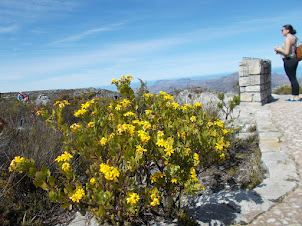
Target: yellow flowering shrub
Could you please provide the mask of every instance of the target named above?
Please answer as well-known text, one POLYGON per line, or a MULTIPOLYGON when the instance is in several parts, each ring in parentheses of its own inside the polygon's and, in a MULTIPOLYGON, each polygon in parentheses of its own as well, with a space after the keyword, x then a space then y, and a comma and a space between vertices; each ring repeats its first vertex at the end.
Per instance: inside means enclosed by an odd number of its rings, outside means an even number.
POLYGON ((161 211, 169 217, 177 212, 172 210, 179 206, 183 195, 194 195, 203 189, 198 179, 198 172, 199 166, 223 161, 227 155, 226 149, 229 145, 227 138, 229 132, 222 121, 203 112, 201 104, 197 103, 193 105, 180 105, 174 102, 172 96, 163 92, 156 95, 146 93, 142 96, 144 109, 140 109, 141 102, 130 87, 132 76, 126 75, 119 80, 113 79, 111 84, 115 84, 123 98, 112 100, 109 106, 100 104, 96 98, 82 105, 73 114, 81 120, 71 125, 62 124, 62 111, 68 102, 62 101, 55 104, 55 108, 51 114, 41 108, 39 112, 50 126, 61 132, 65 151, 54 160, 63 176, 55 178, 45 166, 40 172, 36 170, 33 162, 18 156, 11 163, 10 170, 26 171, 34 180, 35 185, 48 191, 51 201, 62 203, 62 208, 78 208, 91 211, 100 222, 108 221, 114 224, 118 222, 133 221, 139 217, 139 213, 152 213, 151 209, 161 211), (81 156, 88 163, 85 179, 74 170, 72 161, 76 161, 75 156, 81 156), (29 164, 21 166, 26 160, 29 164))

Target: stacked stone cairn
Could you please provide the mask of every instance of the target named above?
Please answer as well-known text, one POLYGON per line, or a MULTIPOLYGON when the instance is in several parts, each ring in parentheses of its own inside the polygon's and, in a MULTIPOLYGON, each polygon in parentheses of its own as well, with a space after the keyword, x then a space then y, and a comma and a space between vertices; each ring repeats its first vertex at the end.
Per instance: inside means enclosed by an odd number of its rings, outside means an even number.
POLYGON ((256 105, 264 105, 272 100, 271 91, 272 91, 271 86, 271 61, 262 59, 250 58, 243 58, 242 62, 239 63, 239 77, 240 95, 241 103, 243 102, 252 103, 256 105))

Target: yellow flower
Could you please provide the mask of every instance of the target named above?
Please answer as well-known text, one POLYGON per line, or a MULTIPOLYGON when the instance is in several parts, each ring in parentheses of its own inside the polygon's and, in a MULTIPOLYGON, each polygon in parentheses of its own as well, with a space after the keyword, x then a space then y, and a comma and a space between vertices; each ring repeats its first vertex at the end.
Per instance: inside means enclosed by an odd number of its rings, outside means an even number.
POLYGON ((116 105, 115 110, 120 111, 122 107, 121 105, 117 104, 117 107, 116 105))
POLYGON ((139 145, 136 145, 136 151, 139 152, 146 152, 148 151, 139 145))
POLYGON ((101 164, 100 165, 100 172, 105 173, 110 172, 110 166, 107 165, 103 163, 101 164))
POLYGON ((65 151, 63 155, 62 156, 65 161, 69 161, 71 157, 72 159, 73 157, 73 156, 67 152, 65 151))
POLYGON ((214 122, 214 125, 216 125, 222 128, 224 127, 222 126, 224 126, 222 121, 220 120, 218 120, 214 122))
POLYGON ((166 92, 160 91, 159 93, 162 95, 166 95, 166 92))
POLYGON ((113 83, 117 82, 117 78, 116 80, 115 78, 111 80, 111 84, 115 84, 113 83))
POLYGON ((216 137, 217 135, 216 131, 211 131, 211 136, 212 136, 216 137))
POLYGON ((227 134, 228 132, 228 130, 224 129, 222 130, 223 134, 227 134))
POLYGON ((63 163, 62 168, 62 170, 66 172, 67 171, 71 168, 70 164, 68 162, 64 162, 66 163, 63 163))
POLYGON ((193 167, 190 169, 191 177, 194 181, 194 182, 198 182, 198 178, 196 176, 196 172, 194 168, 193 167))
POLYGON ((144 121, 143 124, 143 129, 146 130, 150 128, 151 126, 151 125, 148 121, 144 121))
POLYGON ((166 155, 171 156, 171 154, 175 153, 174 152, 174 148, 173 150, 172 146, 168 145, 167 146, 164 150, 166 153, 166 155))
POLYGON ((152 202, 151 203, 150 202, 151 206, 156 206, 160 204, 159 199, 158 198, 154 198, 152 202))
POLYGON ((77 129, 81 128, 81 125, 77 123, 75 123, 70 126, 70 127, 72 130, 73 131, 77 130, 77 129))
POLYGON ((96 122, 89 122, 88 125, 89 128, 93 128, 95 123, 96 122))
POLYGON ((196 161, 199 161, 199 155, 196 153, 195 154, 194 152, 193 157, 196 161))
POLYGON ((15 163, 20 163, 25 161, 25 158, 24 157, 16 156, 14 160, 15 160, 15 163))
POLYGON ((79 202, 79 200, 81 200, 85 195, 85 193, 83 189, 82 188, 78 188, 72 196, 71 199, 73 202, 79 202))
POLYGON ((128 112, 123 115, 125 116, 127 117, 128 116, 135 116, 135 113, 131 112, 128 112))
POLYGON ((15 169, 16 169, 17 165, 17 164, 21 163, 25 161, 25 158, 24 157, 16 156, 11 162, 9 167, 9 171, 11 171, 15 169))
POLYGON ((125 77, 131 80, 133 79, 133 76, 129 75, 126 75, 125 77))
POLYGON ((225 145, 225 147, 229 147, 230 146, 230 142, 228 140, 225 145))
POLYGON ((150 115, 152 112, 152 110, 145 110, 146 115, 150 115))
POLYGON ((193 175, 196 175, 196 172, 194 168, 193 167, 190 169, 190 173, 193 175))
POLYGON ((101 171, 104 175, 106 180, 113 180, 118 177, 119 177, 120 173, 119 172, 115 167, 106 165, 107 164, 102 163, 101 165, 100 163, 100 173, 101 171))
POLYGON ((106 144, 108 140, 104 137, 103 136, 101 140, 100 141, 100 142, 102 146, 106 145, 106 144))
POLYGON ((114 138, 115 134, 113 133, 112 132, 109 136, 109 140, 112 140, 114 138))
POLYGON ((91 116, 94 116, 95 114, 95 112, 93 110, 91 113, 91 116))
POLYGON ((148 142, 151 138, 151 137, 147 135, 143 135, 139 138, 141 138, 141 140, 144 144, 148 142))
POLYGON ((179 105, 178 103, 174 102, 171 104, 173 106, 175 110, 178 109, 179 105))
POLYGON ((66 106, 66 105, 70 105, 70 103, 66 100, 62 100, 64 101, 56 101, 54 105, 55 107, 55 105, 59 105, 60 108, 62 108, 66 106))
POLYGON ((181 109, 184 111, 191 107, 191 105, 186 104, 182 106, 181 105, 181 109))
POLYGON ((85 104, 81 104, 82 111, 83 110, 89 108, 90 104, 90 102, 86 102, 85 104))
POLYGON ((202 104, 198 103, 195 103, 194 106, 198 107, 202 107, 202 104))
POLYGON ((184 139, 186 137, 186 133, 184 132, 177 132, 177 136, 180 137, 182 136, 184 139))
POLYGON ((158 137, 160 137, 164 136, 164 132, 162 131, 158 131, 157 134, 158 137))
POLYGON ((163 139, 159 139, 156 144, 157 146, 162 147, 166 147, 167 146, 167 142, 163 139))
POLYGON ((153 97, 153 94, 144 93, 146 94, 142 95, 147 98, 152 97, 153 97))
POLYGON ((211 126, 213 125, 213 122, 207 122, 209 123, 206 125, 211 126))
POLYGON ((96 180, 95 178, 91 178, 90 181, 90 182, 92 185, 95 184, 96 180))
POLYGON ((141 125, 141 122, 138 120, 133 120, 132 123, 135 124, 141 125))
POLYGON ((220 159, 225 159, 225 154, 223 153, 221 154, 220 155, 220 159))
POLYGON ((173 96, 172 96, 168 94, 166 94, 165 96, 164 94, 164 99, 169 100, 174 100, 173 96))
POLYGON ((74 112, 74 116, 77 117, 86 113, 88 111, 85 109, 79 109, 75 114, 74 112))
POLYGON ((138 136, 142 136, 146 135, 146 132, 143 130, 139 130, 137 131, 138 135, 138 136))
POLYGON ((221 144, 217 143, 216 142, 216 146, 214 146, 218 149, 216 150, 223 150, 223 146, 221 144))
POLYGON ((196 122, 196 116, 192 116, 190 119, 191 122, 196 122))
POLYGON ((131 105, 131 102, 127 99, 123 99, 120 103, 125 107, 128 107, 126 106, 131 105))
POLYGON ((151 183, 156 182, 158 178, 162 178, 165 176, 160 172, 155 172, 154 174, 150 176, 151 183))
POLYGON ((185 148, 186 154, 187 155, 189 155, 191 151, 191 149, 189 148, 185 148))
POLYGON ((73 156, 67 152, 65 150, 64 154, 63 154, 59 156, 54 160, 57 162, 62 162, 69 161, 72 157, 73 159, 73 156))
POLYGON ((160 204, 159 199, 161 198, 157 196, 157 190, 154 190, 152 194, 151 193, 150 197, 152 201, 150 204, 153 206, 159 205, 160 204))
POLYGON ((176 184, 177 182, 177 178, 176 180, 175 178, 171 180, 171 182, 176 184))
POLYGON ((136 204, 139 200, 140 198, 138 194, 136 193, 129 193, 128 197, 126 199, 127 203, 130 204, 128 203, 132 204, 136 204))

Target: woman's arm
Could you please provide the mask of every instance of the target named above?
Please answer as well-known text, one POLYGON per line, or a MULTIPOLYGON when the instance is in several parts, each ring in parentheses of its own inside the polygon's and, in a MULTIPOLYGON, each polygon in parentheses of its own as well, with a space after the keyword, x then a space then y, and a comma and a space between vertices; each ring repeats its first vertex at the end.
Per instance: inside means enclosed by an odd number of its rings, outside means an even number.
POLYGON ((277 53, 280 53, 286 56, 289 54, 290 50, 290 43, 291 45, 290 40, 290 38, 288 37, 286 37, 284 44, 284 49, 283 49, 280 47, 276 47, 274 48, 277 53))

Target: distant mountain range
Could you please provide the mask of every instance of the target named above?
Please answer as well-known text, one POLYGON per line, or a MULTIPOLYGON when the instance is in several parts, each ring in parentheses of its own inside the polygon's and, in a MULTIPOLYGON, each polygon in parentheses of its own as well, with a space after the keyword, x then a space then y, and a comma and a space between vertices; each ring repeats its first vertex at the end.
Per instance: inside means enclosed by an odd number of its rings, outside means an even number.
MULTIPOLYGON (((228 92, 233 90, 233 86, 236 85, 239 79, 238 71, 234 73, 229 75, 216 78, 209 79, 193 79, 187 78, 172 80, 159 80, 151 85, 147 83, 149 91, 152 93, 156 93, 160 91, 169 92, 181 89, 185 89, 195 87, 199 87, 209 89, 209 90, 224 91, 228 92)), ((274 88, 283 85, 290 85, 288 77, 284 74, 275 73, 272 74, 272 88, 274 88)), ((300 84, 302 85, 302 79, 300 76, 298 79, 300 84)))

